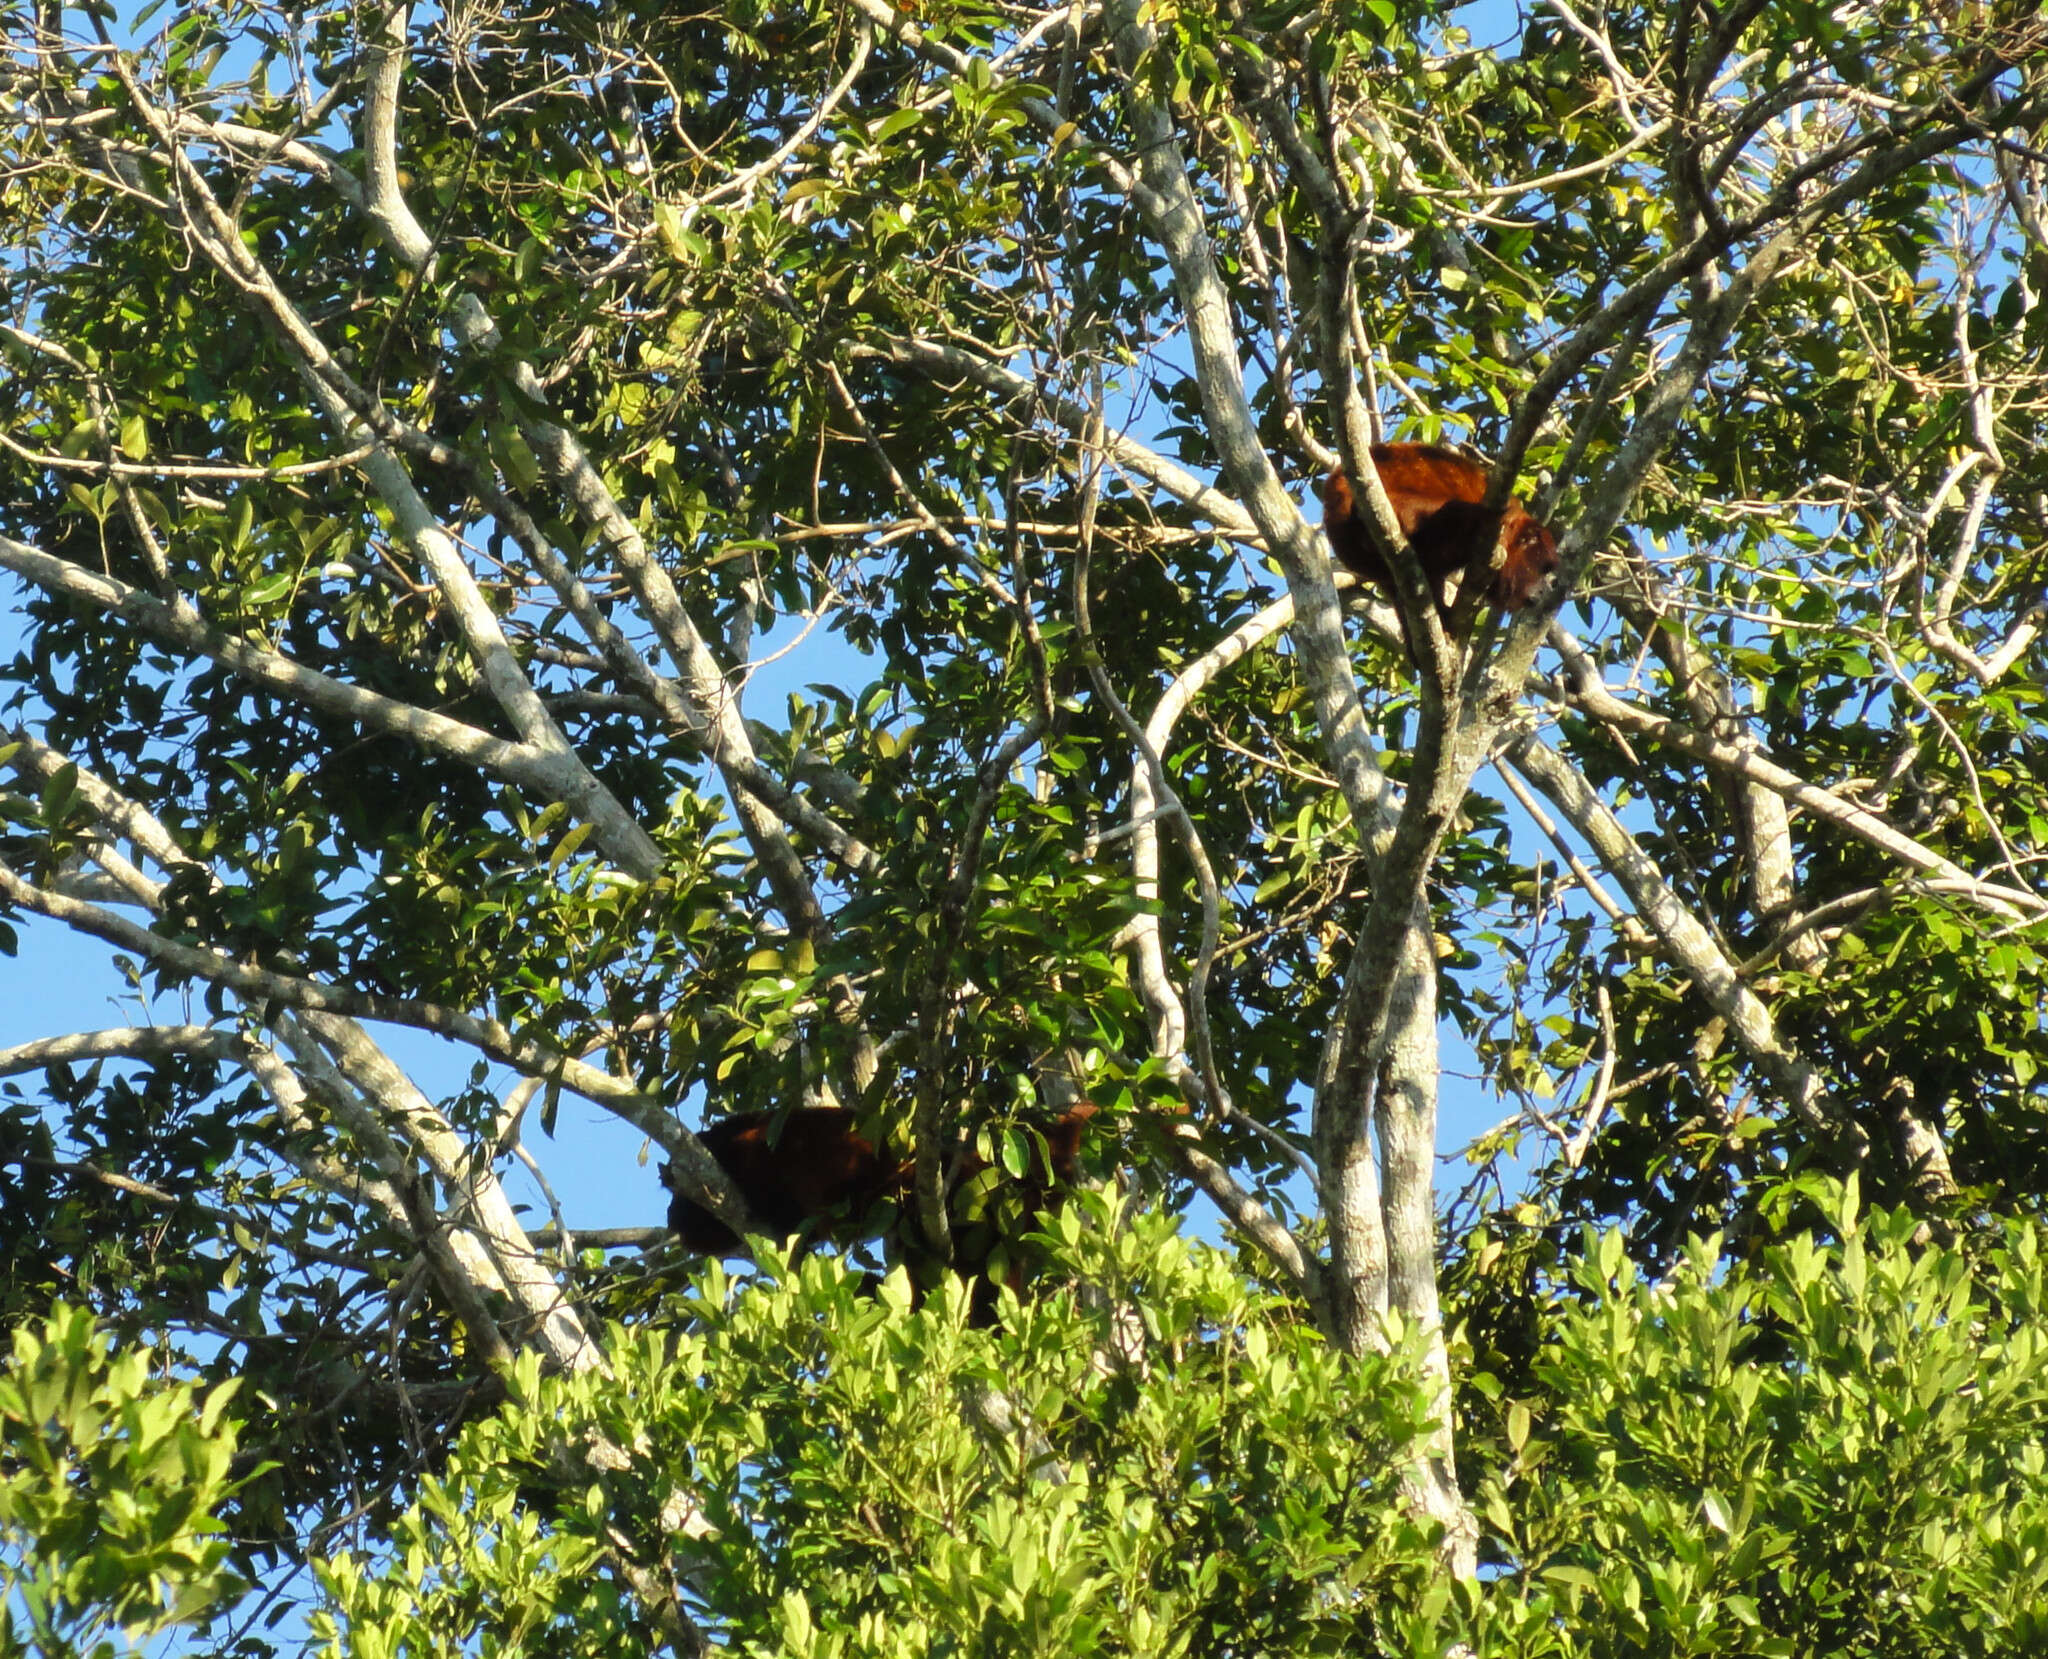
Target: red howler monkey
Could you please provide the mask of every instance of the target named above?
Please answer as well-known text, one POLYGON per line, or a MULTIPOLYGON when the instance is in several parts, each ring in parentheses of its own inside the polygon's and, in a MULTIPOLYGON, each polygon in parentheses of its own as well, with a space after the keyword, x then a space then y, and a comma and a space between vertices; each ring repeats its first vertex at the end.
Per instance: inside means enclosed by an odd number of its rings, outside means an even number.
MULTIPOLYGON (((881 1155, 869 1140, 855 1132, 853 1115, 834 1108, 800 1108, 784 1115, 778 1133, 770 1134, 776 1113, 756 1110, 730 1115, 700 1130, 697 1137, 737 1188, 755 1219, 771 1232, 787 1238, 809 1222, 844 1214, 850 1221, 862 1218, 885 1199, 900 1199, 910 1191, 910 1165, 881 1155)), ((731 1255, 744 1248, 738 1235, 683 1191, 666 1164, 661 1177, 672 1190, 668 1227, 688 1250, 700 1254, 731 1255)))
MULTIPOLYGON (((810 1222, 843 1217, 856 1237, 873 1211, 886 1200, 901 1206, 911 1190, 913 1164, 883 1155, 856 1129, 853 1114, 834 1108, 802 1108, 783 1114, 779 1132, 771 1133, 775 1112, 753 1111, 733 1114, 700 1130, 698 1138, 739 1190, 757 1222, 786 1238, 810 1222)), ((1049 1168, 1041 1177, 1026 1176, 1018 1182, 1028 1214, 1041 1209, 1055 1188, 1069 1186, 1078 1179, 1081 1135, 1097 1108, 1085 1100, 1037 1126, 1044 1138, 1049 1168)), ((740 1237, 682 1190, 667 1165, 662 1178, 673 1190, 668 1217, 670 1231, 694 1253, 728 1255, 741 1251, 740 1237)), ((969 1147, 951 1172, 950 1193, 980 1176, 991 1167, 969 1147)))
MULTIPOLYGON (((1371 458, 1402 530, 1430 581, 1440 611, 1449 616, 1444 584, 1456 572, 1488 565, 1493 549, 1477 539, 1488 472, 1483 464, 1443 446, 1413 443, 1372 445, 1371 458)), ((1501 515, 1498 535, 1506 550, 1503 563, 1493 574, 1487 596, 1498 609, 1522 608, 1558 565, 1556 542, 1548 528, 1531 516, 1518 498, 1508 500, 1501 515)), ((1323 488, 1325 530, 1335 557, 1366 582, 1391 595, 1390 574, 1358 513, 1349 478, 1340 470, 1331 473, 1323 488)))

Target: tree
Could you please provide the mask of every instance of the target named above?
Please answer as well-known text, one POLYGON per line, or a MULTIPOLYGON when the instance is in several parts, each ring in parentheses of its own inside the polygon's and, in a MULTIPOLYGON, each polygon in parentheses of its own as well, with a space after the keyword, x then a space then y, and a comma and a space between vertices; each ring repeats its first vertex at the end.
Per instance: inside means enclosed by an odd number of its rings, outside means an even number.
POLYGON ((623 1364, 607 1323, 674 1319, 673 1274, 577 1251, 647 1245, 652 1230, 529 1226, 506 1184, 572 1093, 636 1126, 721 1220, 752 1220, 685 1119, 804 1102, 842 1106, 915 1170, 896 1241, 968 1262, 946 1182, 964 1135, 994 1167, 1026 1167, 1041 1107, 1095 1101, 1094 1168, 1172 1206, 1204 1194, 1270 1287, 1360 1367, 1411 1331, 1425 1426, 1400 1452, 1400 1499, 1458 1591, 1515 1530, 1470 1505, 1569 1314, 1577 1222, 1616 1222, 1645 1272, 1671 1273, 1700 1233, 1743 1262, 1836 1222, 1799 1197, 1806 1171, 1851 1177, 1939 1242, 2036 1210, 2042 1189, 2043 728, 2043 23, 1981 5, 1547 7, 1511 52, 1475 47, 1433 7, 987 10, 850 0, 689 14, 610 1, 564 9, 184 10, 128 43, 96 12, 10 12, 5 516, 0 561, 26 591, 0 903, 101 940, 132 966, 142 1018, 14 1047, 1 1213, 12 1315, 80 1287, 118 1328, 174 1332, 183 1364, 248 1380, 276 1468, 235 1500, 250 1557, 291 1552, 318 1514, 386 1515, 462 1418, 497 1403, 522 1358, 584 1383, 623 1364), (1561 540, 1558 580, 1514 618, 1432 601, 1364 456, 1384 436, 1477 438, 1492 457, 1490 513, 1518 488, 1561 540), (1439 1231, 1433 1189, 1444 1018, 1515 1109, 1493 1144, 1541 1150, 1535 1184, 1439 1231), (1355 484, 1397 591, 1343 589, 1288 489, 1340 465, 1355 484), (386 1051, 387 1025, 431 1030, 474 1055, 471 1084, 437 1100, 386 1051), (832 639, 831 675, 770 722, 744 693, 766 656, 832 639))
MULTIPOLYGON (((1617 1229, 1587 1241, 1534 1392, 1503 1417, 1505 1464, 1473 1484, 1502 1554, 1486 1581, 1443 1582, 1430 1535, 1409 1516, 1394 1475, 1431 1423, 1419 1327, 1385 1355, 1345 1356, 1218 1249, 1186 1243, 1157 1215, 1117 1228, 1100 1199, 1063 1219, 1049 1245, 1063 1268, 1112 1295, 1010 1302, 1001 1330, 970 1326, 963 1295, 913 1301, 900 1275, 877 1296, 839 1261, 764 1254, 762 1278, 743 1286, 711 1269, 673 1328, 607 1329, 607 1371, 546 1370, 531 1350, 510 1367, 508 1403, 469 1426, 372 1548, 319 1557, 315 1642, 334 1653, 709 1651, 707 1635, 750 1653, 1382 1653, 1914 1655, 2030 1653, 2048 1632, 2048 1371, 2043 1368, 2041 1226, 2009 1221, 1973 1253, 1918 1244, 1911 1213, 1859 1213, 1854 1190, 1807 1182, 1839 1242, 1799 1238, 1730 1264, 1703 1238, 1665 1281, 1641 1279, 1617 1229), (1000 1399, 1001 1414, 962 1413, 959 1401, 1000 1399)), ((0 1542, 30 1542, 30 1605, 61 1612, 70 1630, 159 1610, 166 1582, 188 1622, 224 1612, 234 1585, 204 1524, 238 1432, 215 1395, 195 1424, 189 1384, 143 1384, 140 1355, 113 1366, 72 1309, 48 1345, 16 1335, 27 1387, 0 1386, 0 1432, 28 1469, 0 1486, 0 1542), (69 1437, 92 1450, 80 1466, 48 1455, 69 1437), (58 1400, 56 1434, 37 1427, 38 1399, 58 1400)), ((72 1653, 53 1620, 37 1651, 72 1653)))

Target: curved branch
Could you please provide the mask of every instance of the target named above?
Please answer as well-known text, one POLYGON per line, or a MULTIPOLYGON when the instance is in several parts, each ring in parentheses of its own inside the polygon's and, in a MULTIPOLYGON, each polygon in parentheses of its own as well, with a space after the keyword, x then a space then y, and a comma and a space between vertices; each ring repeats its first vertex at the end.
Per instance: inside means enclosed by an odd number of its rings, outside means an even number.
POLYGON ((232 1030, 188 1024, 169 1026, 139 1026, 108 1028, 32 1040, 0 1049, 0 1076, 113 1058, 159 1061, 180 1054, 199 1054, 228 1063, 239 1062, 245 1039, 232 1030))
POLYGON ((174 977, 196 978, 231 990, 255 1006, 273 1005, 364 1020, 380 1020, 433 1032, 466 1044, 524 1074, 547 1078, 621 1117, 658 1144, 698 1190, 691 1194, 735 1231, 755 1231, 743 1200, 721 1168, 696 1138, 657 1103, 626 1082, 508 1030, 498 1022, 428 1003, 348 990, 244 963, 207 949, 175 942, 102 908, 40 890, 5 863, 0 863, 0 901, 47 917, 136 954, 174 977))
POLYGON ((1133 768, 1129 830, 1133 839, 1132 863, 1137 910, 1124 937, 1134 950, 1133 972, 1152 1019, 1155 1054, 1179 1053, 1185 1037, 1185 1015, 1165 962, 1160 920, 1156 907, 1159 901, 1160 851, 1157 823, 1162 812, 1179 809, 1158 807, 1148 757, 1157 757, 1167 751, 1173 730, 1194 699, 1221 674, 1288 625, 1294 615, 1291 596, 1270 603, 1188 665, 1166 686, 1139 736, 1141 763, 1133 768))
POLYGON ((1830 1098, 1820 1075, 1778 1031, 1768 1008, 1744 983, 1706 928, 1679 899, 1656 866, 1591 787, 1563 757, 1525 730, 1508 741, 1501 757, 1531 782, 1586 839, 1659 941, 1672 964, 1691 978, 1696 988, 1806 1125, 1829 1144, 1838 1144, 1851 1164, 1860 1164, 1870 1149, 1867 1133, 1830 1098))
POLYGON ((184 600, 165 601, 110 576, 99 574, 0 534, 0 566, 55 594, 94 605, 160 643, 213 661, 266 691, 369 730, 405 739, 438 756, 541 790, 552 799, 565 799, 557 769, 533 746, 505 740, 459 720, 369 691, 306 667, 285 655, 218 632, 184 600))
POLYGON ((1615 696, 1601 683, 1588 655, 1555 626, 1550 641, 1565 654, 1573 672, 1566 691, 1571 703, 1589 716, 1622 731, 1643 736, 1745 780, 1761 784, 1917 872, 1941 880, 1944 891, 1952 892, 2007 920, 2029 920, 2048 912, 2048 899, 2025 890, 1983 880, 1916 841, 1867 810, 1801 778, 1753 750, 1720 740, 1615 696))

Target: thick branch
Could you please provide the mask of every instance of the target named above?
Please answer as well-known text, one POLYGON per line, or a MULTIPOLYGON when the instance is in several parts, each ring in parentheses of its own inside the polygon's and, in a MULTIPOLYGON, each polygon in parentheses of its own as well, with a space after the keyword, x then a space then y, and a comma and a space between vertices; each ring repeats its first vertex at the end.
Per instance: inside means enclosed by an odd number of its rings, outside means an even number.
POLYGON ((547 1078, 613 1112, 657 1142, 697 1190, 691 1194, 735 1231, 752 1231, 745 1205, 723 1170, 695 1138, 663 1108, 623 1080, 508 1031, 501 1023, 427 1003, 343 989, 243 963, 208 949, 177 943, 101 908, 40 890, 0 863, 0 900, 45 916, 141 956, 169 976, 199 979, 228 988, 255 1006, 274 1005, 365 1020, 379 1020, 431 1031, 464 1043, 526 1075, 547 1078))

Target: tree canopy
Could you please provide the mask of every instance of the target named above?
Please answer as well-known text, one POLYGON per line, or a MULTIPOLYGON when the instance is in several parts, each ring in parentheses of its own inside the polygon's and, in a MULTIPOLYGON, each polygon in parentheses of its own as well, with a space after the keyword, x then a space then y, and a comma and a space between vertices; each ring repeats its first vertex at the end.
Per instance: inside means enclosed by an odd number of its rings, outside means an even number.
POLYGON ((193 1388, 237 1381, 239 1463, 196 1495, 235 1544, 192 1572, 217 1595, 315 1560, 335 1642, 470 1651, 483 1526, 536 1643, 837 1651, 1641 1652, 1991 1652, 2037 1628, 2048 1521, 2014 1497, 2039 1470, 1937 1410, 1940 1389, 1979 1388, 2038 1454, 2040 1403, 2022 1387, 2048 1163, 2048 693, 2048 14, 1982 3, 1226 6, 827 0, 293 8, 241 1, 139 12, 6 6, 0 556, 19 606, 0 752, 0 926, 65 927, 103 946, 133 987, 132 1024, 49 1032, 0 1050, 0 1309, 93 1370, 71 1301, 193 1388), (574 1214, 548 1177, 579 1156, 567 1097, 629 1124, 685 1197, 760 1245, 763 1220, 692 1131, 733 1112, 839 1107, 905 1176, 883 1240, 698 1280, 653 1217, 574 1214), (1378 441, 1466 444, 1488 469, 1481 552, 1513 495, 1556 534, 1561 567, 1525 609, 1434 599, 1368 459, 1378 441), (1341 469, 1391 581, 1337 573, 1304 505, 1341 469), (1501 1113, 1438 1198, 1445 1041, 1501 1113), (1061 1218, 1031 1185, 1053 1116, 1086 1101, 1085 1200, 1061 1218), (394 1030, 433 1032, 474 1067, 456 1085, 407 1070, 394 1030), (445 1628, 390 1572, 444 1550, 445 1628), (1905 1501, 1922 1477, 1974 1509, 1968 1540, 1905 1501), (1816 1564, 1820 1530, 1884 1511, 1888 1522, 1816 1564), (1225 1250, 1186 1244, 1165 1218, 1193 1207, 1225 1250), (1929 1473, 1871 1448, 1930 1433, 1929 1473), (1995 1583, 1974 1624, 1944 1598, 1995 1583))

